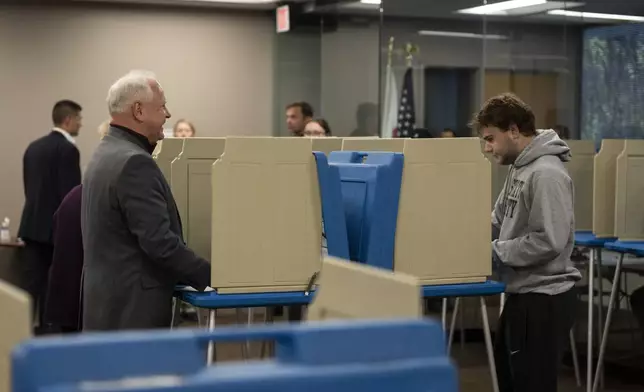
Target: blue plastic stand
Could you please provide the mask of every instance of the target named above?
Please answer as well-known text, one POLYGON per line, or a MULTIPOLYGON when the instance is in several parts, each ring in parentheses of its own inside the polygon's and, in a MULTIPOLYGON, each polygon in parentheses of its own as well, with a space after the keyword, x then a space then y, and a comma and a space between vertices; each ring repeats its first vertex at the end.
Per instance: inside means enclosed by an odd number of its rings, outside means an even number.
POLYGON ((644 242, 640 241, 615 241, 613 242, 608 242, 604 245, 607 250, 610 250, 615 252, 634 255, 638 257, 644 257, 644 242))
POLYGON ((342 201, 342 197, 339 172, 337 168, 329 165, 326 155, 320 152, 313 152, 316 161, 320 191, 322 211, 328 254, 331 256, 349 260, 349 247, 345 217, 341 208, 342 201))
POLYGON ((342 187, 342 195, 349 242, 350 260, 382 268, 392 270, 394 260, 395 236, 404 161, 403 154, 388 152, 373 152, 337 151, 331 153, 329 157, 330 166, 335 167, 339 170, 342 187))
POLYGON ((614 242, 617 238, 599 238, 595 236, 592 232, 588 231, 575 231, 575 245, 584 247, 589 248, 598 248, 603 247, 605 243, 610 242, 614 242))
POLYGON ((192 330, 77 335, 73 337, 34 339, 19 345, 14 351, 12 360, 13 390, 23 392, 121 391, 136 392, 243 392, 291 392, 385 392, 397 391, 416 392, 427 391, 456 392, 458 387, 457 373, 445 351, 444 335, 439 324, 428 320, 356 321, 298 325, 288 324, 242 328, 221 328, 211 332, 192 330), (222 342, 241 342, 247 340, 273 340, 277 343, 275 359, 261 362, 228 363, 205 367, 206 347, 209 341, 222 342))

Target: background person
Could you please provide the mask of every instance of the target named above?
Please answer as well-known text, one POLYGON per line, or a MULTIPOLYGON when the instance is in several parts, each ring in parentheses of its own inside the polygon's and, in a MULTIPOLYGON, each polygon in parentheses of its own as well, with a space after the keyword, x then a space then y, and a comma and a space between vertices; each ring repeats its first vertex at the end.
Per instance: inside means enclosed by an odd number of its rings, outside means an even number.
POLYGON ((303 136, 310 137, 328 137, 332 136, 331 130, 329 125, 327 121, 323 118, 320 118, 309 121, 306 125, 303 132, 303 136))
POLYGON ((173 137, 182 138, 188 138, 196 136, 196 129, 193 124, 193 123, 189 121, 184 119, 180 119, 180 120, 176 122, 173 128, 173 137))
POLYGON ((80 156, 74 138, 78 135, 82 125, 81 106, 75 102, 68 100, 63 100, 56 103, 52 110, 53 127, 50 133, 36 140, 29 145, 23 157, 23 177, 25 200, 18 235, 25 243, 25 262, 24 269, 25 289, 32 296, 34 308, 38 308, 40 327, 35 333, 44 332, 44 319, 43 315, 46 301, 48 275, 53 255, 53 235, 54 215, 61 202, 71 189, 81 183, 80 156))
POLYGON ((287 106, 286 111, 286 123, 290 136, 303 136, 304 129, 307 123, 312 120, 314 113, 312 106, 306 102, 296 102, 287 106))

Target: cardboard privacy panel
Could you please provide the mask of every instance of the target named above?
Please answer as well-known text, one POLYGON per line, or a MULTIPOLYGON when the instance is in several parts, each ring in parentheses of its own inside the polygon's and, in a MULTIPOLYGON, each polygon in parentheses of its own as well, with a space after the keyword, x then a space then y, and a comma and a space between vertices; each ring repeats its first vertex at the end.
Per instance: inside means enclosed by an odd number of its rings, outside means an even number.
POLYGON ((451 283, 482 282, 491 274, 491 172, 490 163, 481 152, 479 138, 446 138, 442 139, 409 139, 405 141, 404 155, 405 161, 399 206, 396 237, 395 262, 395 271, 409 274, 419 278, 422 285, 451 283))
POLYGON ((345 138, 343 141, 342 150, 347 151, 370 151, 393 152, 403 152, 404 144, 406 139, 400 138, 345 138))
POLYGON ((179 156, 183 148, 185 138, 167 138, 158 143, 153 153, 153 157, 169 184, 171 181, 171 165, 173 160, 179 156))
POLYGON ((620 154, 617 159, 615 207, 615 234, 618 239, 622 241, 639 241, 644 240, 644 205, 641 200, 644 200, 644 140, 624 140, 624 149, 620 154))
POLYGON ((0 281, 0 308, 4 314, 0 322, 0 392, 11 392, 11 363, 12 351, 16 345, 25 340, 31 338, 31 302, 28 294, 17 288, 3 281, 0 281))
POLYGON ((379 319, 402 318, 422 318, 421 291, 419 281, 411 276, 348 261, 328 257, 324 259, 315 297, 308 310, 307 321, 314 321, 336 319, 379 319))
POLYGON ((595 152, 595 146, 593 141, 589 140, 567 140, 566 142, 571 150, 572 157, 571 161, 565 164, 574 185, 574 202, 575 230, 584 231, 591 231, 593 227, 593 172, 595 152))
POLYGON ((503 165, 498 164, 492 154, 486 153, 484 151, 485 142, 481 139, 481 150, 486 158, 490 162, 491 172, 491 208, 493 209, 497 200, 503 189, 505 184, 505 181, 509 171, 509 166, 503 165))
POLYGON ((319 270, 321 261, 322 226, 321 203, 316 161, 312 153, 311 141, 305 138, 227 138, 224 155, 212 167, 212 286, 222 293, 296 291, 304 290, 313 274, 319 270))
POLYGON ((333 151, 341 151, 342 149, 343 139, 336 137, 322 137, 320 138, 311 138, 312 146, 312 150, 322 152, 327 156, 333 151))
POLYGON ((223 154, 226 138, 186 138, 180 155, 171 164, 171 182, 172 190, 182 221, 184 239, 188 245, 192 249, 200 256, 207 259, 210 257, 211 227, 211 172, 212 164, 223 154))
POLYGON ((624 148, 624 139, 603 139, 601 145, 601 149, 595 156, 594 161, 593 184, 593 232, 596 237, 601 238, 606 238, 615 237, 615 195, 616 191, 615 187, 617 164, 617 158, 624 148))

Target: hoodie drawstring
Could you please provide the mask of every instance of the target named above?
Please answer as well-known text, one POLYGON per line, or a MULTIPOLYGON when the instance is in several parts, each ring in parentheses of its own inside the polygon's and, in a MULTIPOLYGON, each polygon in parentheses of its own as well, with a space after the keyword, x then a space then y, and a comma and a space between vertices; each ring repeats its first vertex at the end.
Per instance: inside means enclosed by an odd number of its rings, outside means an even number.
POLYGON ((511 185, 510 185, 513 181, 513 179, 514 165, 511 165, 507 176, 506 177, 506 181, 504 187, 503 193, 502 208, 503 217, 505 217, 506 211, 506 207, 508 199, 508 190, 511 189, 511 185))

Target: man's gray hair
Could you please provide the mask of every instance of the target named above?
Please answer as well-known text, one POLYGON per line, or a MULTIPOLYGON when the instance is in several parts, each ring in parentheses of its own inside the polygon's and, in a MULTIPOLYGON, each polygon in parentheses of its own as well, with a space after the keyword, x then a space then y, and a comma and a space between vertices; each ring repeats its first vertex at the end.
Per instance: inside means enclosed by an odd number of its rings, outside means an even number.
POLYGON ((153 92, 149 82, 154 82, 158 83, 157 79, 154 73, 144 70, 133 70, 116 81, 110 88, 108 92, 107 99, 108 109, 110 114, 116 114, 125 112, 135 101, 149 101, 153 99, 153 92))

